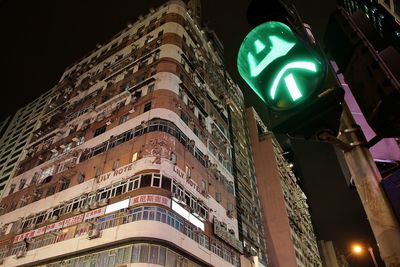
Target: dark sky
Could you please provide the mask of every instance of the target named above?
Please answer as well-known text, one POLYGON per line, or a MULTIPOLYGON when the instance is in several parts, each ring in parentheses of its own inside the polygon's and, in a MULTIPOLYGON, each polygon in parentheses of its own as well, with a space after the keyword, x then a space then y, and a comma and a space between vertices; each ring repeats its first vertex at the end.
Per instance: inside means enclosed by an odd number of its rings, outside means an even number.
MULTIPOLYGON (((0 76, 2 97, 0 97, 0 118, 4 118, 56 84, 64 69, 69 65, 94 48, 97 43, 102 43, 124 28, 129 21, 135 21, 139 14, 147 14, 149 7, 162 5, 165 0, 147 0, 143 1, 121 0, 115 1, 83 0, 0 0, 0 57, 1 67, 0 76)), ((333 151, 330 146, 317 143, 296 141, 293 145, 298 173, 302 175, 303 183, 308 196, 318 239, 333 240, 344 253, 349 243, 355 240, 372 242, 366 218, 357 199, 356 191, 349 190, 335 160, 333 151), (321 162, 321 156, 326 160, 321 162)), ((249 0, 203 0, 204 24, 215 30, 225 47, 225 59, 226 67, 245 92, 249 89, 239 77, 236 68, 236 55, 241 41, 250 29, 245 18, 246 10, 249 0)), ((292 0, 304 21, 308 22, 314 30, 317 38, 321 39, 330 13, 335 7, 335 0, 292 0)), ((371 266, 364 262, 353 266, 371 266)))

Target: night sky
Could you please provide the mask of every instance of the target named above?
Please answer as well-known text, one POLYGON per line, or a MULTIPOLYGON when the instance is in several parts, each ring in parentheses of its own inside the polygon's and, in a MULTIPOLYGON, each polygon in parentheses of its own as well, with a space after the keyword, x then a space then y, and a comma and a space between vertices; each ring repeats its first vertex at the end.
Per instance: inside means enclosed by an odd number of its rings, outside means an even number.
MULTIPOLYGON (((147 14, 149 7, 156 7, 164 3, 164 0, 147 0, 143 1, 121 0, 117 1, 71 0, 32 0, 28 1, 18 0, 0 0, 0 57, 1 61, 0 84, 2 96, 0 100, 0 118, 2 119, 31 101, 57 83, 65 68, 93 49, 97 43, 103 43, 126 26, 129 21, 134 22, 139 14, 147 14)), ((310 205, 314 225, 318 239, 333 240, 339 249, 348 256, 354 266, 372 266, 366 261, 356 260, 348 252, 349 242, 358 241, 374 243, 368 224, 355 190, 349 190, 343 177, 331 146, 308 141, 292 141, 296 172, 301 175, 302 185, 306 191, 310 205)), ((241 41, 250 29, 246 21, 246 10, 249 0, 203 0, 203 24, 216 31, 225 47, 225 63, 228 70, 244 91, 250 90, 239 77, 236 67, 236 55, 241 41)), ((292 0, 305 21, 311 25, 318 39, 321 39, 330 13, 336 6, 335 0, 292 0)))

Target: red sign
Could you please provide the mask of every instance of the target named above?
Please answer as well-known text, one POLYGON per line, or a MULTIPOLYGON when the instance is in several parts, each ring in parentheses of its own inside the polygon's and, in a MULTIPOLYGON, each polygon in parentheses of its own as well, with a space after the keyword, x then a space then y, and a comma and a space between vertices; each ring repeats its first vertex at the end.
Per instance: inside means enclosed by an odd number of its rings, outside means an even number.
POLYGON ((170 207, 171 203, 171 201, 169 198, 162 196, 158 195, 154 195, 146 194, 147 195, 143 195, 132 197, 130 202, 130 206, 142 204, 152 203, 153 204, 160 204, 165 206, 170 207))
POLYGON ((63 228, 64 226, 64 228, 72 225, 77 224, 83 221, 84 215, 85 214, 81 214, 76 216, 75 216, 64 220, 63 228))
POLYGON ((62 228, 63 226, 64 221, 60 221, 55 223, 54 223, 47 226, 45 232, 46 233, 53 232, 51 231, 57 230, 62 228))
POLYGON ((98 217, 104 214, 105 212, 106 207, 101 207, 103 208, 99 208, 91 211, 86 212, 84 216, 84 221, 94 218, 98 217))
POLYGON ((24 239, 36 237, 44 234, 45 232, 46 226, 44 226, 37 229, 33 230, 32 230, 16 236, 14 239, 13 243, 16 243, 24 240, 24 239))

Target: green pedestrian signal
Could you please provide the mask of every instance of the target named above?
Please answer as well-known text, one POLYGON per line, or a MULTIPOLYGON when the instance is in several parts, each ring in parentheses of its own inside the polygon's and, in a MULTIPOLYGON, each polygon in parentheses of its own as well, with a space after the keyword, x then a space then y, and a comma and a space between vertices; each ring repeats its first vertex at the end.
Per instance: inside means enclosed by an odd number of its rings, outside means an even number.
POLYGON ((238 68, 239 72, 242 77, 262 100, 266 104, 273 109, 278 110, 286 110, 291 109, 306 101, 318 89, 325 77, 325 70, 322 58, 312 50, 307 47, 293 32, 288 26, 280 22, 273 21, 269 21, 258 26, 251 31, 243 41, 239 50, 238 59, 238 68))

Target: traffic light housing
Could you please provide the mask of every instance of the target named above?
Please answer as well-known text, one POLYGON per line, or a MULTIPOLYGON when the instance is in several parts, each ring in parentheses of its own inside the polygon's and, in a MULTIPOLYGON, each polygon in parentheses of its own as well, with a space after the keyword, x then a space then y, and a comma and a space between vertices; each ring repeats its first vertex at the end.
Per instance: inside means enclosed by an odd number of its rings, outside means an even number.
POLYGON ((374 131, 379 138, 396 137, 400 136, 400 53, 386 42, 379 34, 370 21, 361 10, 350 15, 342 8, 338 8, 330 17, 324 40, 327 48, 336 62, 346 81, 356 101, 369 125, 374 131))
POLYGON ((338 86, 338 82, 332 74, 324 56, 315 43, 311 43, 300 19, 293 10, 288 8, 278 0, 272 1, 253 0, 248 9, 248 20, 254 27, 242 42, 238 55, 238 69, 240 74, 257 96, 252 103, 262 118, 273 132, 294 135, 309 138, 315 136, 319 133, 328 131, 336 136, 339 125, 343 95, 343 90, 338 86))

